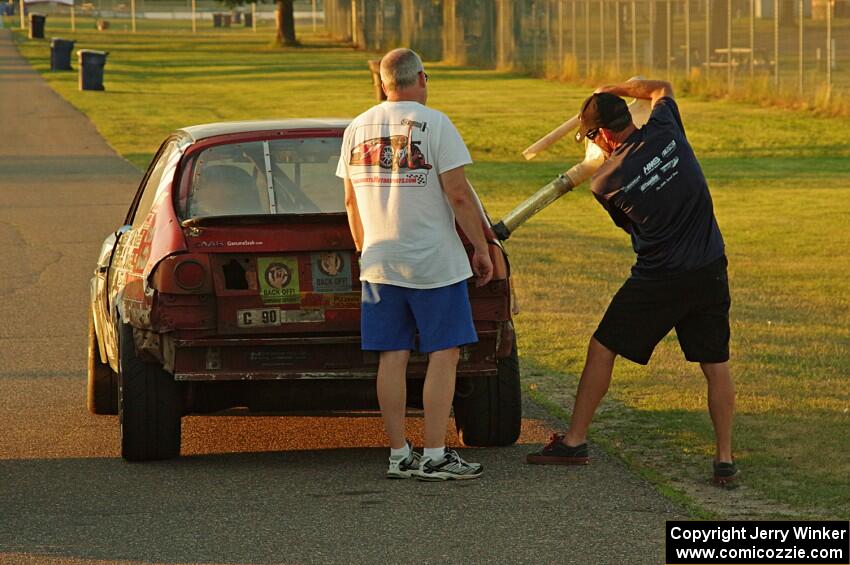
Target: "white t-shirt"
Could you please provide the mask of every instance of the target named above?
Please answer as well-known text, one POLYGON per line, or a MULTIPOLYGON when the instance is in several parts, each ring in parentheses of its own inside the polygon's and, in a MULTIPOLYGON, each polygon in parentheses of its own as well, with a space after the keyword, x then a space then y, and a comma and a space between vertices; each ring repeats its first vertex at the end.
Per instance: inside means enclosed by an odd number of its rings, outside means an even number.
POLYGON ((440 183, 439 175, 472 162, 470 155, 456 128, 445 114, 413 101, 381 103, 355 118, 345 131, 336 175, 342 178, 350 178, 354 187, 364 233, 360 280, 420 289, 438 288, 456 283, 472 276, 468 258, 455 228, 455 217, 440 183))

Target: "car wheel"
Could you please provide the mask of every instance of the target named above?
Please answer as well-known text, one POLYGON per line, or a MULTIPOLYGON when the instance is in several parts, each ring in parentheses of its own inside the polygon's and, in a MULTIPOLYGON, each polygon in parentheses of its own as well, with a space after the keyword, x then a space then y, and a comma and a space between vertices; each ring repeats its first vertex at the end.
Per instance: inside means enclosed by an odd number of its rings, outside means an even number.
POLYGON ((521 428, 522 410, 520 376, 516 340, 508 357, 497 359, 497 375, 489 377, 470 378, 471 389, 467 395, 457 395, 454 400, 454 410, 457 429, 462 442, 468 446, 505 446, 514 444, 519 437, 521 428))
POLYGON ((170 459, 179 456, 181 439, 182 396, 181 388, 172 375, 164 370, 160 364, 147 362, 138 357, 133 338, 133 329, 130 325, 121 323, 120 330, 119 355, 120 360, 119 373, 119 413, 122 457, 129 461, 140 461, 170 459))
POLYGON ((118 414, 118 376, 109 365, 101 361, 97 337, 92 314, 89 315, 88 342, 87 387, 87 407, 90 413, 100 415, 113 415, 118 414))

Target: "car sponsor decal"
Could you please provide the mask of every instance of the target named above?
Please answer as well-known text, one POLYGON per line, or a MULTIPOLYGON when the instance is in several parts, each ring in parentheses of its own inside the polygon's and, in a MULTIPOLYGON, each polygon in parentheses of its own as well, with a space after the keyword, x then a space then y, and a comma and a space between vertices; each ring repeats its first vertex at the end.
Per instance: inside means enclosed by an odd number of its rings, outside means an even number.
POLYGON ((662 165, 660 170, 665 173, 676 167, 679 161, 679 157, 675 157, 669 161, 663 165, 662 165))
POLYGON ((266 304, 291 304, 300 302, 300 294, 298 262, 296 257, 264 257, 257 260, 259 276, 261 300, 266 304))
POLYGON ((316 293, 328 293, 342 291, 351 291, 352 285, 350 254, 332 251, 328 252, 316 253, 311 255, 312 275, 313 288, 316 293))
POLYGON ((678 171, 674 171, 668 178, 664 180, 664 182, 659 185, 654 189, 657 191, 659 191, 667 185, 672 179, 678 175, 678 171))
POLYGON ((643 174, 648 174, 654 170, 661 162, 661 157, 655 156, 654 158, 643 166, 643 174))
POLYGON ((672 140, 662 151, 661 155, 666 158, 669 155, 676 149, 677 145, 675 140, 672 140))
POLYGON ((656 184, 661 180, 659 175, 655 174, 640 186, 640 191, 643 192, 656 184))
POLYGON ((634 178, 626 185, 620 189, 626 192, 628 192, 634 188, 642 178, 640 174, 634 178))

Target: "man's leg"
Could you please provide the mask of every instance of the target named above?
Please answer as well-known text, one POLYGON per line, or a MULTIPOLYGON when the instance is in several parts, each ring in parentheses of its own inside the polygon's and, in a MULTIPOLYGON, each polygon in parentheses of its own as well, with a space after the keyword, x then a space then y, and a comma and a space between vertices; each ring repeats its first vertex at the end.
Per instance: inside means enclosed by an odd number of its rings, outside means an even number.
POLYGON ((735 402, 735 390, 727 361, 721 363, 700 363, 701 368, 707 380, 708 405, 716 436, 716 462, 732 462, 732 432, 735 402))
POLYGON ((405 422, 406 410, 406 370, 410 352, 406 350, 380 352, 380 356, 377 379, 377 393, 382 416, 386 432, 390 440, 390 448, 395 449, 402 449, 406 444, 405 422))
POLYGON ((565 435, 564 442, 569 446, 576 446, 586 442, 587 432, 595 412, 600 402, 607 392, 611 381, 616 354, 592 337, 590 341, 585 365, 579 383, 570 425, 565 435))
POLYGON ((429 354, 429 360, 423 392, 424 415, 425 425, 425 448, 439 448, 445 446, 446 432, 455 389, 456 371, 459 358, 459 348, 455 347, 447 349, 435 351, 429 354))

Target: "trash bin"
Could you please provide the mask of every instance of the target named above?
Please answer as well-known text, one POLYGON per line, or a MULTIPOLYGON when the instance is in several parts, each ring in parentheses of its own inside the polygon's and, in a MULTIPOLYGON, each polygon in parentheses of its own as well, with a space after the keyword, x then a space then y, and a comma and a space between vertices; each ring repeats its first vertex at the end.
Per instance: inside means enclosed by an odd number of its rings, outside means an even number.
POLYGON ((71 63, 71 55, 74 47, 75 41, 58 38, 51 39, 51 56, 50 58, 51 70, 72 70, 71 63))
POLYGON ((218 13, 214 13, 212 14, 213 22, 213 27, 221 27, 222 25, 222 14, 218 13))
POLYGON ((30 30, 29 28, 29 39, 44 39, 44 32, 46 16, 41 14, 31 13, 30 12, 29 17, 30 30))
POLYGON ((84 49, 77 51, 79 66, 79 90, 104 90, 103 81, 104 67, 106 62, 107 52, 84 49))
POLYGON ((222 24, 223 27, 230 27, 231 25, 231 14, 221 14, 222 24))
POLYGON ((251 13, 245 13, 244 16, 243 20, 244 22, 244 26, 248 28, 252 28, 253 26, 253 14, 251 13))

